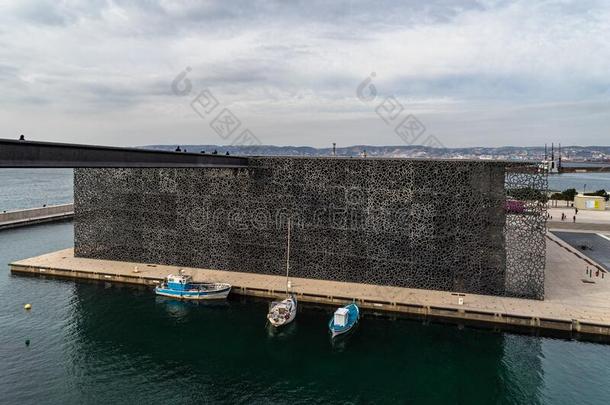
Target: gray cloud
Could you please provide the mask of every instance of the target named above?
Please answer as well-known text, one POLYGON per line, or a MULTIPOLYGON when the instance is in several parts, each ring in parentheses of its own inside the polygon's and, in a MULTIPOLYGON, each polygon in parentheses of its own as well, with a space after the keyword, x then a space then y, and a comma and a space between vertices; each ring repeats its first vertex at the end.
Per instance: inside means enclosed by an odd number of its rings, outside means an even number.
POLYGON ((12 0, 0 4, 0 84, 2 91, 0 118, 10 132, 20 133, 29 130, 34 138, 81 141, 84 132, 98 143, 121 144, 159 143, 170 132, 174 143, 216 143, 221 141, 189 107, 190 99, 177 97, 170 92, 170 81, 189 65, 193 94, 207 87, 266 143, 326 145, 333 139, 341 143, 395 143, 399 140, 375 113, 375 105, 363 103, 354 96, 357 85, 373 71, 380 99, 394 94, 408 111, 426 121, 426 126, 448 146, 515 143, 536 144, 552 140, 565 143, 605 143, 610 82, 610 46, 606 40, 610 33, 610 5, 600 0, 531 2, 514 0, 361 1, 196 1, 76 0, 50 1, 12 0))

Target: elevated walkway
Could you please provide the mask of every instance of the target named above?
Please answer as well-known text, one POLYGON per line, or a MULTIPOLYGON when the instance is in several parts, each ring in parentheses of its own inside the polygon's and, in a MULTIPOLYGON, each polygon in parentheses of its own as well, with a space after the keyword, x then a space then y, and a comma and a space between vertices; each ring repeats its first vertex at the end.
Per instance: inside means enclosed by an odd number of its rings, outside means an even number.
POLYGON ((157 150, 59 143, 11 140, 7 139, 0 139, 0 168, 154 168, 182 168, 207 167, 234 168, 247 167, 249 159, 242 157, 196 153, 176 152, 157 150))

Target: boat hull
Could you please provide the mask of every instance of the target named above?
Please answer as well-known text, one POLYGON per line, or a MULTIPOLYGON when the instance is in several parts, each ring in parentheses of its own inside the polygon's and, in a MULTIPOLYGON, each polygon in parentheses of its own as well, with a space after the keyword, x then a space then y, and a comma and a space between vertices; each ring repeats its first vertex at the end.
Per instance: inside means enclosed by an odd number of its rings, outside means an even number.
POLYGON ((332 338, 345 334, 349 332, 354 329, 357 324, 359 320, 359 308, 355 304, 351 304, 343 308, 348 309, 349 317, 348 323, 344 326, 340 327, 334 323, 334 315, 329 322, 329 328, 332 338))
POLYGON ((179 299, 188 300, 217 300, 226 299, 230 292, 231 288, 230 286, 215 290, 209 290, 205 291, 193 290, 186 290, 182 291, 159 287, 154 288, 157 295, 179 299))
POLYGON ((291 296, 292 297, 275 304, 278 306, 282 306, 288 310, 288 317, 279 317, 273 316, 274 309, 272 308, 269 312, 267 316, 268 321, 272 326, 276 328, 284 326, 289 324, 296 318, 297 308, 297 301, 295 297, 291 296))
POLYGON ((334 338, 341 335, 345 334, 353 330, 356 324, 353 325, 343 330, 338 331, 332 330, 331 331, 331 337, 334 338))

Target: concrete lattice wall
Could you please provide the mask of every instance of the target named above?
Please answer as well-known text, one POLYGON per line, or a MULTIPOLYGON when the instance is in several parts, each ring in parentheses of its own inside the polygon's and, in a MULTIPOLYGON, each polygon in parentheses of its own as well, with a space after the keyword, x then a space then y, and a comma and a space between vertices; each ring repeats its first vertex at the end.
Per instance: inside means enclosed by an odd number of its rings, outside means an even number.
POLYGON ((537 191, 546 187, 546 177, 522 165, 510 165, 501 162, 417 160, 259 157, 249 159, 248 169, 75 169, 75 251, 78 256, 272 274, 285 273, 286 219, 292 216, 291 272, 293 276, 475 293, 543 298, 545 205, 535 200, 537 191), (522 211, 506 214, 506 195, 513 189, 521 189, 522 211))

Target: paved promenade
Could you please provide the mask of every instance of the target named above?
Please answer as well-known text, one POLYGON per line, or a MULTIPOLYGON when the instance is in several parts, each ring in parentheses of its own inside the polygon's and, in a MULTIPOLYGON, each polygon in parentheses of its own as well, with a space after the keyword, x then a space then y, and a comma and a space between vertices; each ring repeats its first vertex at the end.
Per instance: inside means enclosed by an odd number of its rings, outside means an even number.
POLYGON ((570 207, 563 207, 549 207, 548 210, 549 215, 553 217, 549 222, 561 222, 561 214, 564 213, 568 218, 562 222, 573 222, 573 216, 576 215, 576 223, 583 223, 610 224, 610 210, 603 211, 585 210, 579 210, 577 215, 575 213, 575 209, 570 207))
POLYGON ((548 208, 548 212, 550 216, 548 220, 548 228, 553 229, 578 230, 586 230, 606 232, 610 232, 610 210, 602 211, 597 211, 579 210, 578 214, 575 214, 574 208, 560 206, 557 208, 548 208), (561 221, 562 212, 566 217, 565 221, 561 221), (576 222, 573 222, 574 215, 576 215, 576 222))
MULTIPOLYGON (((591 266, 568 245, 550 233, 547 238, 546 300, 542 301, 469 294, 463 296, 463 305, 458 304, 459 296, 448 292, 297 278, 291 279, 292 287, 301 300, 336 305, 354 299, 366 308, 415 314, 432 317, 453 318, 491 323, 597 334, 610 336, 610 275, 604 272, 604 278, 585 276, 586 267, 591 266)), ((153 285, 170 273, 178 273, 181 267, 75 258, 72 248, 13 263, 11 267, 14 273, 33 273, 87 279, 153 285)), ((193 275, 195 281, 208 281, 227 282, 234 285, 234 293, 267 297, 281 296, 286 287, 286 277, 204 269, 184 268, 185 273, 193 275)))

